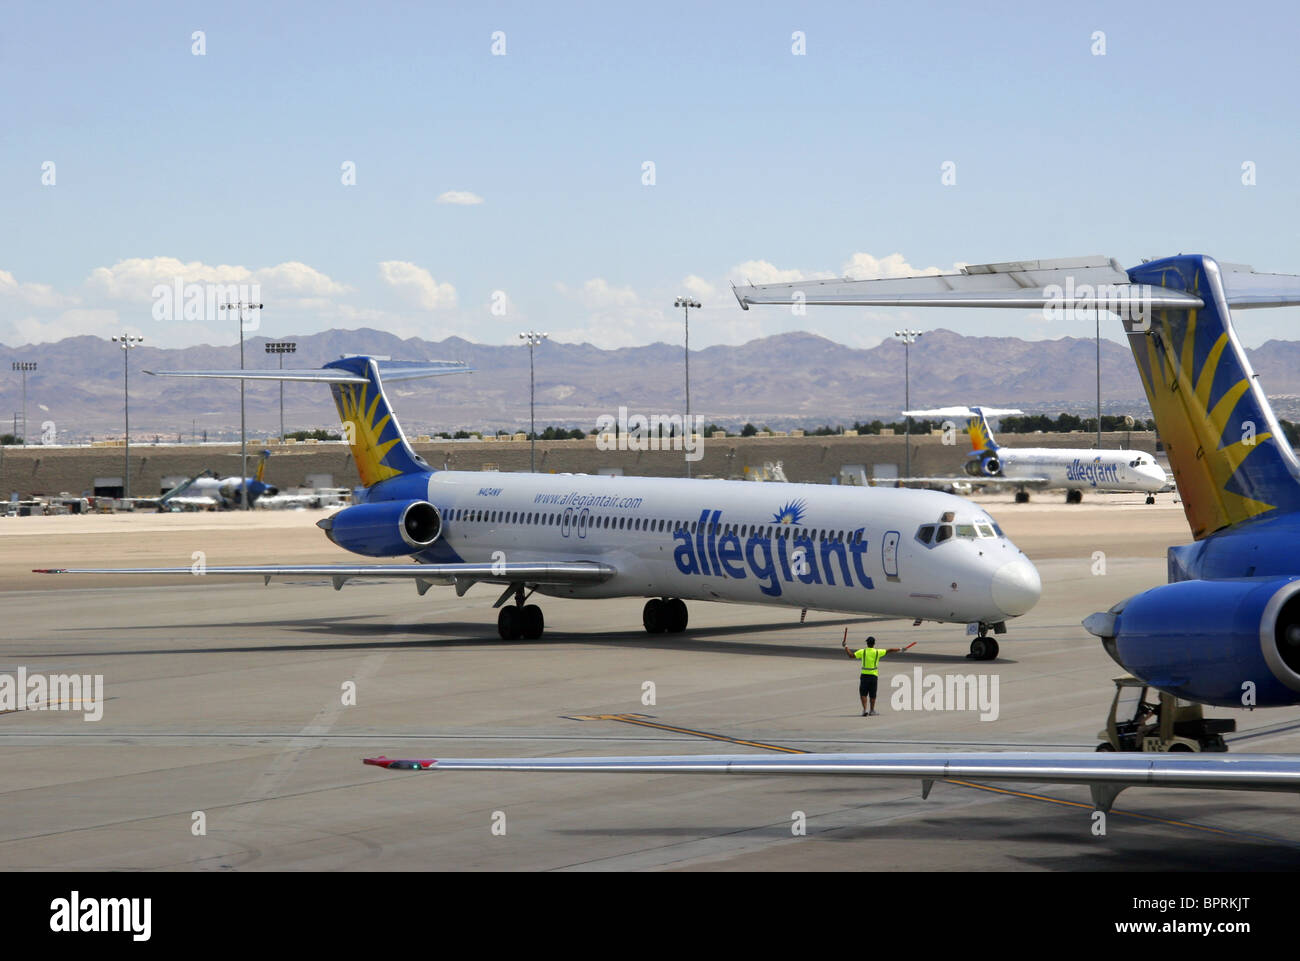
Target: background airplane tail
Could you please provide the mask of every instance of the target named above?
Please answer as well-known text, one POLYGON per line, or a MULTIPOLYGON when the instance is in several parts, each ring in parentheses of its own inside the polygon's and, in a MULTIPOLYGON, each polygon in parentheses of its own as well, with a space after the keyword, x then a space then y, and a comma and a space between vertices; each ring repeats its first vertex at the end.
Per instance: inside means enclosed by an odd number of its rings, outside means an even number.
POLYGON ((254 479, 258 482, 262 482, 264 478, 264 474, 266 467, 267 461, 271 455, 271 450, 265 449, 261 451, 258 465, 254 479))
POLYGON ((972 413, 968 420, 968 432, 972 446, 972 452, 992 451, 998 449, 984 412, 979 408, 971 408, 972 413))
POLYGON ((1126 320, 1130 345, 1195 539, 1273 511, 1300 511, 1300 463, 1286 440, 1233 329, 1219 265, 1209 256, 1179 256, 1149 262, 1129 271, 1132 282, 1189 293, 1204 301, 1200 308, 1155 308, 1150 313, 1150 324, 1126 320))

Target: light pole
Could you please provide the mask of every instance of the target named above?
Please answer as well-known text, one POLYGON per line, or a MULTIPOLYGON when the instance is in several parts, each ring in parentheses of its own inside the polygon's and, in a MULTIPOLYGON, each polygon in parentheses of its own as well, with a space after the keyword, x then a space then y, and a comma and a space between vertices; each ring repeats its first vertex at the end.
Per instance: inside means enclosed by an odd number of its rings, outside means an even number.
POLYGON ((530 330, 518 335, 520 339, 525 341, 529 347, 530 370, 530 472, 535 472, 535 387, 534 364, 534 348, 549 337, 549 333, 530 330))
POLYGON ((1100 344, 1100 318, 1101 310, 1096 311, 1096 348, 1097 370, 1097 448, 1100 449, 1102 445, 1101 434, 1101 395, 1100 344))
MULTIPOLYGON (((910 346, 917 341, 923 332, 911 329, 906 329, 899 331, 895 331, 894 336, 902 341, 905 349, 905 410, 911 411, 910 398, 910 346)), ((910 462, 910 437, 911 417, 907 414, 905 426, 905 445, 906 449, 905 458, 905 475, 910 478, 912 474, 910 462)))
MULTIPOLYGON (((296 342, 267 342, 265 346, 266 353, 279 355, 279 368, 283 370, 283 355, 296 353, 296 342)), ((285 444, 284 423, 284 382, 280 380, 280 431, 279 435, 281 444, 285 444)))
POLYGON ((123 483, 124 487, 123 500, 130 500, 130 467, 129 444, 129 367, 128 363, 129 351, 140 346, 145 339, 141 336, 133 336, 124 332, 119 336, 112 336, 111 341, 119 343, 123 352, 124 370, 124 438, 125 446, 123 483))
MULTIPOLYGON (((245 381, 241 376, 240 381, 241 441, 241 479, 240 484, 242 509, 249 509, 247 490, 247 471, 245 393, 245 381)), ((244 311, 254 309, 261 310, 264 305, 242 302, 232 303, 228 302, 218 308, 227 311, 238 310, 239 326, 240 370, 244 371, 244 311)))
MULTIPOLYGON (((684 354, 685 362, 685 421, 684 428, 686 432, 693 432, 693 426, 690 415, 691 408, 690 401, 689 376, 689 312, 690 308, 701 309, 701 304, 692 298, 679 296, 674 302, 674 307, 680 307, 684 310, 685 344, 684 354)), ((688 449, 694 438, 692 434, 683 438, 683 447, 688 449)), ((691 462, 688 456, 686 460, 686 474, 689 479, 691 475, 691 462)))
POLYGON ((37 369, 37 362, 20 362, 16 361, 11 364, 13 370, 21 373, 22 379, 22 446, 26 446, 28 432, 26 390, 26 373, 33 372, 37 369))

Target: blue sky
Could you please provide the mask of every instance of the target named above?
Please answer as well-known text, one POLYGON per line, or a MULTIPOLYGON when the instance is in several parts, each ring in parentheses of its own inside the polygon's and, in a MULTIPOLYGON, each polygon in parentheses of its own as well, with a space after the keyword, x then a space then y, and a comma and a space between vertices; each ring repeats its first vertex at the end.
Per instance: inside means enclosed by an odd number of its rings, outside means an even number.
MULTIPOLYGON (((726 283, 855 271, 886 274, 969 262, 1103 253, 1125 261, 1192 250, 1265 269, 1298 272, 1295 14, 1287 4, 896 4, 499 4, 8 3, 0 12, 0 88, 8 92, 0 151, 0 342, 10 344, 134 328, 161 346, 234 341, 234 326, 219 319, 155 321, 150 313, 157 281, 258 281, 265 304, 261 332, 278 337, 334 327, 374 326, 433 339, 452 334, 499 344, 531 325, 561 339, 614 347, 682 337, 672 297, 690 291, 706 305, 692 325, 692 344, 734 343, 800 326, 853 345, 871 345, 902 324, 1037 338, 1092 333, 1022 313, 811 309, 801 320, 782 310, 740 312, 726 283), (943 162, 956 164, 956 185, 941 184, 943 162), (493 31, 505 33, 505 56, 493 56, 493 31), (355 163, 356 185, 341 183, 343 163, 355 163), (792 54, 793 32, 806 35, 806 54, 792 54), (1245 161, 1255 163, 1256 185, 1242 185, 1245 161), (643 185, 643 162, 655 163, 655 185, 643 185), (193 32, 204 31, 205 54, 193 55, 193 32), (1094 56, 1094 31, 1105 32, 1105 55, 1094 56), (54 161, 55 184, 42 184, 44 162, 54 161)), ((1239 319, 1246 343, 1293 336, 1290 312, 1269 310, 1239 319)))

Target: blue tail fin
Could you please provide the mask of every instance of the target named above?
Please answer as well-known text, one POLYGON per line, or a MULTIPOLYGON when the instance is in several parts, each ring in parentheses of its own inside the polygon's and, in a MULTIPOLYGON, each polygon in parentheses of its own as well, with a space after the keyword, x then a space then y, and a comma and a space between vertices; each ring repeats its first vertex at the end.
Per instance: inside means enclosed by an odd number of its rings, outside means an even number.
POLYGON ((1204 301, 1201 308, 1154 309, 1149 326, 1126 321, 1130 343, 1179 491, 1193 536, 1198 540, 1215 531, 1275 511, 1300 512, 1300 463, 1286 440, 1233 329, 1219 266, 1211 257, 1182 255, 1146 263, 1129 271, 1131 282, 1191 293, 1204 301))
POLYGON ((357 356, 344 358, 324 365, 325 369, 337 369, 366 378, 366 383, 331 383, 331 388, 341 422, 364 488, 388 479, 409 473, 428 472, 431 468, 410 447, 384 393, 377 361, 369 357, 357 356))

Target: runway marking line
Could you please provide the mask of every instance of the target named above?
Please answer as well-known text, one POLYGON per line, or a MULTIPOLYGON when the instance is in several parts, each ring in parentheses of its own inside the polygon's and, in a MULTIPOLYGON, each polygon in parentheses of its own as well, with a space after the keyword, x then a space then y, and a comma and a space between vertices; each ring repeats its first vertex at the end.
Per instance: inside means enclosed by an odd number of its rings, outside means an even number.
POLYGON ((568 719, 584 721, 607 720, 622 722, 665 731, 684 734, 697 737, 790 754, 806 754, 812 752, 781 746, 736 738, 725 735, 659 723, 648 719, 653 716, 637 714, 616 714, 612 715, 580 715, 564 716, 568 719))
MULTIPOLYGON (((651 720, 652 716, 639 714, 603 714, 599 715, 565 715, 566 719, 585 721, 614 721, 763 749, 790 754, 808 754, 813 752, 665 724, 651 720)), ((1119 809, 1112 809, 1111 814, 1229 837, 1268 841, 1295 846, 1297 841, 1266 835, 1220 828, 1119 809)), ((973 789, 1064 806, 1094 810, 1093 805, 1039 794, 1002 788, 959 779, 942 778, 942 782, 973 789)))

